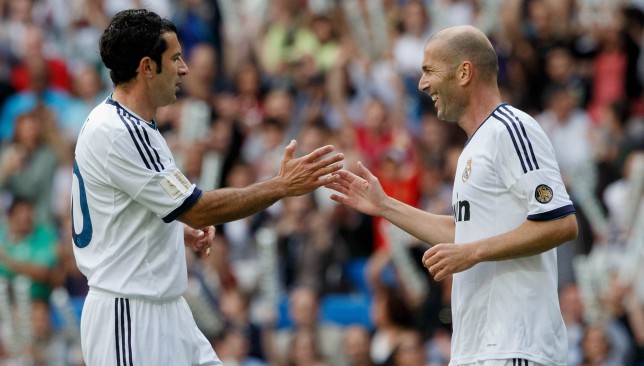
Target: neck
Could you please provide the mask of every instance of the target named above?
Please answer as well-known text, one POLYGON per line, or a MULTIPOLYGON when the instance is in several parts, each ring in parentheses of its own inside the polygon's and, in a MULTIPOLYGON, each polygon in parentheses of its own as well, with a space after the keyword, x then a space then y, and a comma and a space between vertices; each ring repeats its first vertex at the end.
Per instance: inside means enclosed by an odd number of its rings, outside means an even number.
POLYGON ((502 102, 497 86, 487 88, 481 88, 481 92, 474 95, 469 99, 472 101, 462 116, 458 123, 460 127, 464 130, 469 138, 473 135, 480 126, 502 102))
POLYGON ((133 112, 140 117, 148 121, 152 121, 156 111, 154 104, 150 99, 145 92, 141 91, 139 87, 134 86, 130 87, 124 86, 117 86, 112 94, 112 98, 120 104, 133 112))

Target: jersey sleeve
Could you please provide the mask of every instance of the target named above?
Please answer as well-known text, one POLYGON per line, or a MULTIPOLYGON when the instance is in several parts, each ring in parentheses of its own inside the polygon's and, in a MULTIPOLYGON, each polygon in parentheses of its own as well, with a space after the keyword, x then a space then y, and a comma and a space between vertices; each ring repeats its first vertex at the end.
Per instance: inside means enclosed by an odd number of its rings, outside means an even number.
POLYGON ((561 177, 552 146, 544 132, 534 121, 521 121, 506 110, 507 114, 501 114, 502 127, 497 130, 497 153, 495 159, 496 170, 505 187, 518 199, 527 205, 527 220, 543 221, 552 220, 566 216, 575 212, 561 177))
POLYGON ((175 165, 171 157, 163 155, 163 149, 156 148, 150 145, 149 140, 139 139, 124 132, 113 143, 106 167, 106 174, 110 177, 112 184, 126 193, 134 200, 154 213, 168 223, 174 220, 193 205, 200 198, 202 191, 188 180, 175 165))

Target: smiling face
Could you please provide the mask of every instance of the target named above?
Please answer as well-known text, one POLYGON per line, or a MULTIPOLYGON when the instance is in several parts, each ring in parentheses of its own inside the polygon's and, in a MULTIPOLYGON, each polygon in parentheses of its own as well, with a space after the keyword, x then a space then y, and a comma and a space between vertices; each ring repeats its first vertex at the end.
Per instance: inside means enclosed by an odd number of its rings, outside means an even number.
POLYGON ((443 60, 448 57, 440 57, 441 48, 444 41, 440 40, 435 40, 427 44, 423 53, 422 74, 419 84, 419 90, 428 94, 434 103, 438 118, 442 120, 453 122, 458 122, 462 114, 465 104, 465 98, 464 94, 460 88, 456 76, 458 69, 456 66, 456 60, 450 64, 443 60))
POLYGON ((173 103, 177 100, 176 93, 180 90, 181 78, 188 74, 188 68, 182 57, 180 44, 175 33, 167 32, 162 35, 168 47, 162 55, 162 59, 161 72, 155 75, 151 83, 151 87, 152 93, 156 107, 159 107, 173 103))

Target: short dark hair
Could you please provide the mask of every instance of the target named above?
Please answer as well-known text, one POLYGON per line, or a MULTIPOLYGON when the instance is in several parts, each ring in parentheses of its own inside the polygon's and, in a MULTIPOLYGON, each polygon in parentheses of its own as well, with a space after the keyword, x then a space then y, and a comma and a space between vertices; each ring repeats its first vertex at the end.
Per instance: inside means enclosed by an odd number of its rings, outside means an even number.
POLYGON ((162 36, 167 32, 177 33, 177 29, 171 21, 162 18, 156 13, 143 9, 130 9, 121 11, 114 16, 102 35, 99 44, 100 52, 103 63, 110 71, 110 77, 115 85, 129 81, 136 77, 138 66, 142 58, 147 56, 157 63, 157 73, 161 73, 161 66, 162 54, 167 50, 168 46, 162 36))

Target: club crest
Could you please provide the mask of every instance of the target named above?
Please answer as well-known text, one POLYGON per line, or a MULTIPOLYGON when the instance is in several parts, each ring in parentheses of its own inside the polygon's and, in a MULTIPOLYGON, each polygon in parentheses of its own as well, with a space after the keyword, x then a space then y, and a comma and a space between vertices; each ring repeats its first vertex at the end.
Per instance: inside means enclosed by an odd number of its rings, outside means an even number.
POLYGON ((470 156, 467 161, 466 167, 465 167, 463 172, 462 177, 463 182, 466 182, 470 177, 472 173, 472 166, 471 168, 472 163, 472 159, 470 156))
POLYGON ((535 199, 539 202, 543 204, 547 204, 551 201, 553 197, 553 193, 552 189, 548 186, 544 184, 541 184, 536 187, 535 192, 535 199))

